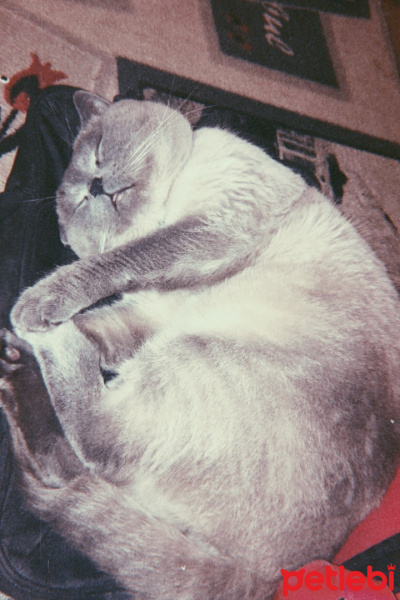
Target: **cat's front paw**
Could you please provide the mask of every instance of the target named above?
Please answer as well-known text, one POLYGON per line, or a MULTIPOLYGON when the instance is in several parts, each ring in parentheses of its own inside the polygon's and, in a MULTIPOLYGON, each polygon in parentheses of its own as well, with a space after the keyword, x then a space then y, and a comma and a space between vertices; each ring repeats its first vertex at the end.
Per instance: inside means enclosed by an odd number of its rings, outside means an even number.
POLYGON ((16 332, 23 337, 23 332, 36 331, 45 331, 52 327, 68 320, 82 308, 77 303, 77 301, 69 296, 67 292, 68 287, 61 283, 56 278, 50 277, 41 281, 34 286, 24 291, 18 300, 11 313, 11 320, 16 332))

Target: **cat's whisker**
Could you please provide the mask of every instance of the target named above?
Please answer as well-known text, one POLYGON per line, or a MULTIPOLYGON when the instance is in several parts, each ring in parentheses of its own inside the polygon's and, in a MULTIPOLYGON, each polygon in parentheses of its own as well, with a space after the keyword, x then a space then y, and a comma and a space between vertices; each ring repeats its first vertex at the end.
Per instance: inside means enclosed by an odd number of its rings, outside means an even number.
POLYGON ((130 162, 130 166, 133 168, 140 164, 144 157, 150 154, 157 143, 157 136, 153 135, 152 137, 145 140, 138 148, 132 156, 130 162))
MULTIPOLYGON (((154 147, 149 145, 152 140, 156 141, 156 137, 161 127, 161 123, 152 133, 152 134, 145 139, 135 150, 130 160, 130 166, 135 167, 142 157, 154 147)), ((136 133, 136 136, 140 134, 144 127, 146 127, 151 120, 142 125, 136 133)), ((152 119, 156 121, 159 119, 152 119)))
POLYGON ((99 235, 99 253, 102 254, 104 253, 106 246, 107 240, 109 236, 110 231, 110 227, 105 224, 102 230, 99 235))
POLYGON ((70 134, 70 137, 64 136, 59 133, 59 131, 57 135, 70 146, 72 146, 76 136, 73 132, 68 119, 68 116, 62 114, 60 109, 51 104, 49 105, 49 109, 52 114, 59 119, 60 123, 64 123, 66 126, 66 133, 70 134))
POLYGON ((156 144, 157 140, 157 135, 158 131, 152 133, 152 135, 145 139, 134 152, 130 160, 130 166, 133 168, 140 163, 144 156, 148 155, 156 144))
POLYGON ((66 124, 69 132, 71 136, 71 145, 73 144, 76 136, 75 136, 73 132, 69 121, 68 116, 67 116, 66 120, 66 124))
POLYGON ((31 203, 44 203, 49 204, 51 200, 52 201, 55 200, 56 196, 57 195, 52 195, 52 196, 37 198, 30 199, 26 199, 22 200, 23 205, 24 204, 31 203))
MULTIPOLYGON (((146 156, 154 147, 157 142, 157 136, 167 124, 169 124, 171 120, 180 118, 182 116, 175 111, 171 111, 170 113, 166 112, 164 117, 156 128, 139 146, 135 151, 132 156, 130 162, 130 166, 133 168, 139 164, 144 156, 146 156)), ((158 121, 157 116, 153 120, 158 121)))
POLYGON ((199 84, 197 84, 192 90, 186 98, 183 98, 181 102, 175 110, 180 111, 185 104, 191 101, 191 98, 194 93, 195 93, 199 86, 199 84))
POLYGON ((205 110, 209 108, 216 108, 216 105, 203 105, 183 113, 183 114, 186 118, 189 114, 190 115, 198 113, 202 113, 205 110))
POLYGON ((172 83, 171 84, 171 88, 169 93, 168 102, 167 100, 167 105, 170 109, 170 104, 173 94, 173 87, 175 80, 175 75, 173 75, 172 83))

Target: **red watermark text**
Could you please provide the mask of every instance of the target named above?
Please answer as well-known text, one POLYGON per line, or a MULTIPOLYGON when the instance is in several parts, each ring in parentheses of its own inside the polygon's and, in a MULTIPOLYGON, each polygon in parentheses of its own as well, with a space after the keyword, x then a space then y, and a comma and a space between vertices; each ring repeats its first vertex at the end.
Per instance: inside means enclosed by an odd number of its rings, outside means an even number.
POLYGON ((366 586, 373 591, 380 591, 387 587, 393 592, 394 586, 394 575, 395 565, 388 565, 388 575, 380 571, 376 571, 370 566, 367 567, 367 576, 358 571, 346 571, 343 566, 336 567, 326 564, 325 569, 313 570, 300 569, 296 571, 288 571, 282 568, 281 573, 283 578, 282 585, 282 595, 286 598, 291 591, 297 591, 304 587, 313 593, 323 589, 334 591, 362 591, 366 586))

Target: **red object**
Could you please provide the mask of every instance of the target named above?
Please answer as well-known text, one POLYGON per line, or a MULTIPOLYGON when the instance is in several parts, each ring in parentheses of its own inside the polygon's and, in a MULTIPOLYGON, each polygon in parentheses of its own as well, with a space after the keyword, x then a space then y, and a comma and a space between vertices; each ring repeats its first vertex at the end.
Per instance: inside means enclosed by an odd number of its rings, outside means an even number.
POLYGON ((369 514, 353 531, 335 557, 333 561, 337 564, 342 563, 357 554, 361 552, 391 536, 400 532, 400 466, 395 478, 389 487, 380 505, 369 514))
MULTIPOLYGON (((397 474, 387 491, 380 505, 369 514, 352 532, 334 559, 335 565, 330 565, 332 569, 339 569, 337 565, 377 544, 400 531, 400 466, 397 474)), ((348 590, 341 591, 329 590, 326 586, 320 590, 310 590, 304 585, 297 590, 289 591, 287 597, 283 596, 283 587, 281 583, 272 600, 340 600, 344 597, 344 600, 393 600, 397 597, 387 588, 380 591, 368 589, 358 591, 348 590)), ((324 575, 327 563, 323 561, 315 561, 305 566, 304 577, 311 571, 319 571, 324 575)), ((396 595, 400 600, 400 594, 396 595)))
POLYGON ((31 99, 28 93, 24 90, 19 93, 16 97, 12 97, 12 91, 16 84, 24 78, 32 75, 37 77, 38 85, 39 89, 43 89, 62 79, 68 78, 64 72, 55 70, 52 67, 50 61, 42 64, 37 54, 31 53, 32 62, 28 68, 20 71, 11 77, 4 90, 4 95, 6 102, 15 109, 23 112, 27 111, 31 99))
MULTIPOLYGON (((380 505, 375 509, 355 528, 339 551, 334 559, 335 563, 339 564, 374 545, 379 543, 387 538, 400 532, 400 466, 395 478, 389 487, 380 505)), ((395 595, 400 600, 400 593, 395 595)))

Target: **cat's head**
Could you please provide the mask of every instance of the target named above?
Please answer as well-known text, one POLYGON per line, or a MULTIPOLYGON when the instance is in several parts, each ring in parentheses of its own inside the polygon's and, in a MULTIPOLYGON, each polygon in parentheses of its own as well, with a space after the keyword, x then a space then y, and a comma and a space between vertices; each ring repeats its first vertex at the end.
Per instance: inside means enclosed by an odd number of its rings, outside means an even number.
POLYGON ((192 146, 192 131, 188 122, 182 115, 162 104, 125 100, 112 104, 91 93, 80 91, 74 94, 74 101, 81 120, 81 130, 75 142, 72 159, 57 193, 57 210, 62 240, 72 248, 79 257, 98 254, 147 234, 158 227, 163 218, 163 213, 171 184, 189 156, 192 146))

